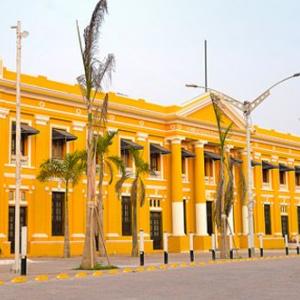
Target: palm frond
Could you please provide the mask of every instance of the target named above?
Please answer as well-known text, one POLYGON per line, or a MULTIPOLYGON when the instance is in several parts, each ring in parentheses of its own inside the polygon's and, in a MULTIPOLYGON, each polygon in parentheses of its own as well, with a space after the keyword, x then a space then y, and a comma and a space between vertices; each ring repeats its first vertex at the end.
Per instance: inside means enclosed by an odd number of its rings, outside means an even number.
POLYGON ((145 185, 142 179, 140 177, 139 181, 140 189, 140 206, 142 207, 144 205, 146 197, 145 185))
POLYGON ((109 175, 109 179, 110 177, 108 184, 110 185, 112 183, 113 179, 113 169, 112 165, 109 160, 105 160, 104 163, 107 167, 109 175))

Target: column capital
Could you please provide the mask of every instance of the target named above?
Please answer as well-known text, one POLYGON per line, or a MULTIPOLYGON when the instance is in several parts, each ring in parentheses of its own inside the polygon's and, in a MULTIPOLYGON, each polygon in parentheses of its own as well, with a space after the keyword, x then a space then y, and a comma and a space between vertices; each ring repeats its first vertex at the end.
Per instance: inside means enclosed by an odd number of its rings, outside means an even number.
POLYGON ((148 139, 148 134, 143 132, 137 132, 137 140, 140 141, 146 141, 147 137, 148 139))
POLYGON ((278 156, 274 155, 271 156, 271 161, 273 162, 277 162, 279 158, 278 156))
POLYGON ((227 144, 226 146, 225 144, 225 150, 226 152, 230 152, 230 150, 234 148, 234 145, 227 144))
POLYGON ((0 118, 4 119, 8 116, 9 112, 9 109, 1 108, 0 109, 0 118))
POLYGON ((182 141, 186 139, 184 138, 186 137, 182 136, 176 135, 178 136, 171 136, 166 138, 166 140, 171 142, 173 144, 181 144, 182 141))
POLYGON ((289 165, 294 165, 295 159, 293 158, 288 158, 287 161, 289 165))
POLYGON ((41 125, 47 125, 48 122, 50 118, 48 117, 50 116, 40 115, 35 115, 36 123, 36 124, 41 125))
POLYGON ((197 148, 203 148, 204 146, 205 145, 209 142, 204 140, 203 140, 199 140, 193 143, 196 149, 197 148))

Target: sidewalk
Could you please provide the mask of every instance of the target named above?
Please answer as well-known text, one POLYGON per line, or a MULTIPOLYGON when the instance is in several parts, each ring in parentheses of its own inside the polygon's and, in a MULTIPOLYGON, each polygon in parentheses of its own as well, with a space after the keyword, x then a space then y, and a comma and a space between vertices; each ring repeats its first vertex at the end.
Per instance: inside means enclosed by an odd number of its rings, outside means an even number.
MULTIPOLYGON (((81 257, 73 257, 68 259, 53 257, 48 257, 46 258, 28 258, 27 272, 29 279, 38 275, 48 275, 50 278, 55 276, 60 273, 68 273, 69 275, 73 275, 79 271, 75 269, 80 266, 81 257)), ((139 258, 135 258, 128 256, 115 256, 113 254, 110 258, 110 263, 120 268, 133 267, 139 267, 139 258)), ((0 281, 8 281, 17 276, 11 269, 12 265, 14 261, 11 259, 0 259, 0 281)), ((157 266, 163 264, 163 253, 149 254, 145 254, 145 266, 157 266)), ((169 253, 169 264, 176 263, 189 263, 190 261, 189 253, 169 253)), ((207 262, 211 260, 211 254, 208 252, 195 252, 195 262, 207 262)), ((264 252, 264 256, 285 256, 285 249, 281 250, 268 250, 264 252)), ((234 258, 247 258, 248 254, 246 250, 241 250, 234 254, 234 258)), ((290 249, 290 254, 296 254, 295 249, 290 249)), ((99 258, 105 265, 107 261, 103 258, 99 258)), ((256 257, 259 257, 259 251, 256 251, 256 257)), ((94 271, 86 271, 90 273, 94 271)))

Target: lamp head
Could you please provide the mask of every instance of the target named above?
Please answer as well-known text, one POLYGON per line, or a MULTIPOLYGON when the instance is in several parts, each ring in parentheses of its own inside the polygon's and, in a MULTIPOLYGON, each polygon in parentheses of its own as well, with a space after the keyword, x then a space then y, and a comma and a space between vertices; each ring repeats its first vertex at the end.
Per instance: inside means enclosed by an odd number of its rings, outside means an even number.
POLYGON ((195 84, 187 84, 184 86, 188 87, 193 88, 198 88, 199 86, 195 84))
POLYGON ((300 75, 300 73, 296 73, 292 76, 295 77, 299 77, 300 75))
POLYGON ((27 31, 23 31, 22 34, 22 38, 25 38, 29 36, 29 32, 27 31))

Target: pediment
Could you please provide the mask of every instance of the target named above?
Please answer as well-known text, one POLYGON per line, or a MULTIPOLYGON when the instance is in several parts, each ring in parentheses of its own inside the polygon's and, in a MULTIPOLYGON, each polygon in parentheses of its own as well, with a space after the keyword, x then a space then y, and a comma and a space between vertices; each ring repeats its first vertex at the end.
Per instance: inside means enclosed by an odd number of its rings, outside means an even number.
MULTIPOLYGON (((184 117, 191 120, 204 121, 204 122, 213 123, 215 122, 215 115, 214 110, 209 93, 207 93, 194 99, 182 105, 182 107, 176 114, 181 117, 184 117)), ((231 104, 222 101, 221 105, 221 109, 223 113, 223 117, 222 118, 224 126, 228 125, 232 123, 234 128, 243 129, 245 128, 245 123, 241 113, 236 110, 231 104)))

